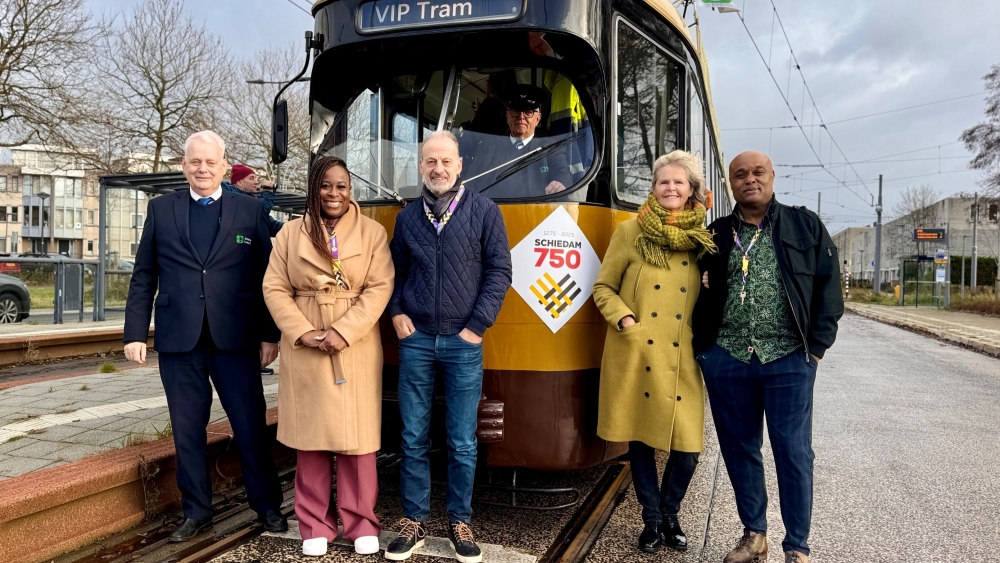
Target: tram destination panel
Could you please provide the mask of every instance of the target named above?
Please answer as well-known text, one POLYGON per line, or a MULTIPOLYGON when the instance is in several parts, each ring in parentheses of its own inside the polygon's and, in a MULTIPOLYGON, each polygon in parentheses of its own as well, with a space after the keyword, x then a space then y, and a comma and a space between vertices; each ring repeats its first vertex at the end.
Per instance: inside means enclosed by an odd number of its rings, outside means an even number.
POLYGON ((356 26, 359 33, 374 33, 400 29, 484 22, 485 21, 512 21, 518 19, 523 12, 524 0, 375 0, 370 0, 359 5, 357 9, 356 26))

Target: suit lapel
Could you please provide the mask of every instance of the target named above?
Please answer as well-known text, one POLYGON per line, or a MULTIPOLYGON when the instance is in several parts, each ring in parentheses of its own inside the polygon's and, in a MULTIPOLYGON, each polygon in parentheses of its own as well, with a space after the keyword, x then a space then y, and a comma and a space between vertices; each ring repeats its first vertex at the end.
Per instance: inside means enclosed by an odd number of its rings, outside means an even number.
POLYGON ((182 243, 190 252, 193 258, 199 263, 203 263, 197 251, 191 242, 189 226, 189 201, 190 195, 188 190, 180 190, 175 197, 173 205, 175 218, 178 230, 182 243))
POLYGON ((204 264, 209 264, 224 243, 233 224, 236 213, 237 203, 235 200, 238 194, 224 192, 219 199, 218 204, 222 205, 221 209, 220 226, 218 234, 204 264))

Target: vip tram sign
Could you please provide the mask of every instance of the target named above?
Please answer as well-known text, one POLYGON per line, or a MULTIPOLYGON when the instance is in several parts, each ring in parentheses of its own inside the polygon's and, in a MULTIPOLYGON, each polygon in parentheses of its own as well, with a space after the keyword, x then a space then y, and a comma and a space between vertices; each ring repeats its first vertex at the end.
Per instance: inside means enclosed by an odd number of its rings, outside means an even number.
POLYGON ((601 265, 600 260, 589 241, 566 209, 561 205, 514 247, 511 252, 513 265, 513 288, 554 334, 579 311, 590 296, 601 265))
POLYGON ((519 18, 523 11, 523 0, 455 0, 451 1, 439 0, 373 0, 360 4, 357 9, 356 26, 360 33, 370 33, 400 29, 469 23, 509 21, 519 18))

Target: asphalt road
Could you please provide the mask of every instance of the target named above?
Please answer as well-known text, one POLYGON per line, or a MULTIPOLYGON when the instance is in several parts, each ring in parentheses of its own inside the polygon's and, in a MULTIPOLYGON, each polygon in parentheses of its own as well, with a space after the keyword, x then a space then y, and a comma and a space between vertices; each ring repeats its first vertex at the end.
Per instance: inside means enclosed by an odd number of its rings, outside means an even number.
MULTIPOLYGON (((923 562, 1000 561, 1000 360, 854 315, 844 316, 836 343, 819 366, 814 407, 815 501, 810 541, 814 561, 919 561, 923 562)), ((700 561, 719 562, 742 531, 732 498, 732 490, 723 465, 716 494, 707 548, 700 561)), ((780 560, 783 535, 772 459, 767 449, 764 466, 768 469, 770 561, 780 560)))

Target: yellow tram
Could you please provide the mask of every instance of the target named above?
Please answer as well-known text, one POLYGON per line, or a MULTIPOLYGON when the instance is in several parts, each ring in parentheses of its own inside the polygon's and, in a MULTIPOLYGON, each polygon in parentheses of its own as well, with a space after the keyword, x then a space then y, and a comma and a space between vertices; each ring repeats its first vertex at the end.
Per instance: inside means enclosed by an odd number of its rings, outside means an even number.
MULTIPOLYGON (((421 192, 417 163, 420 143, 428 132, 445 128, 458 135, 468 188, 485 192, 498 203, 505 219, 513 259, 514 281, 495 325, 484 340, 485 396, 503 402, 503 439, 485 445, 487 464, 492 467, 570 469, 589 467, 624 453, 625 444, 608 444, 596 436, 597 393, 606 324, 589 295, 610 237, 618 223, 630 217, 649 193, 653 160, 679 147, 702 156, 715 202, 710 219, 728 213, 731 207, 699 34, 667 0, 320 0, 314 4, 316 56, 311 75, 311 149, 313 156, 335 155, 345 159, 353 174, 353 195, 368 215, 383 224, 391 236, 397 211, 421 192), (483 170, 485 158, 511 141, 503 121, 509 97, 527 83, 542 93, 535 135, 538 147, 526 156, 483 170)), ((399 441, 393 433, 398 360, 395 332, 383 318, 385 448, 399 441)))

